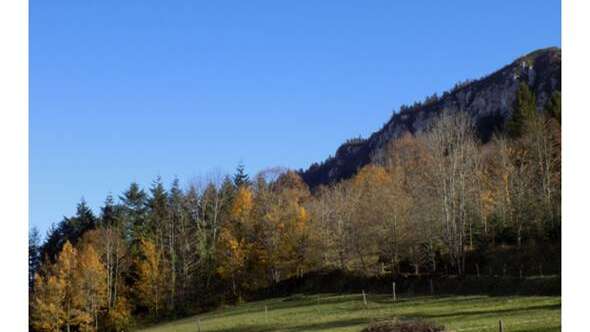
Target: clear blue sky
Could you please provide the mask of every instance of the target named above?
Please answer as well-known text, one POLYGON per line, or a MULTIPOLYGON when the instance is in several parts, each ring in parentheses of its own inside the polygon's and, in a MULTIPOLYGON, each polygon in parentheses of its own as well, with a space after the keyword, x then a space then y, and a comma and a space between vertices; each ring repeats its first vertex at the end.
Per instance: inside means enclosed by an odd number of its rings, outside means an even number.
POLYGON ((110 191, 117 197, 133 180, 147 187, 158 174, 168 185, 176 175, 185 183, 214 171, 230 173, 241 160, 250 174, 271 166, 302 168, 328 157, 346 138, 369 135, 387 121, 392 110, 453 86, 458 81, 482 76, 535 49, 561 45, 560 0, 445 1, 131 1, 30 0, 30 221, 44 233, 49 225, 73 214, 82 195, 96 212, 110 191))

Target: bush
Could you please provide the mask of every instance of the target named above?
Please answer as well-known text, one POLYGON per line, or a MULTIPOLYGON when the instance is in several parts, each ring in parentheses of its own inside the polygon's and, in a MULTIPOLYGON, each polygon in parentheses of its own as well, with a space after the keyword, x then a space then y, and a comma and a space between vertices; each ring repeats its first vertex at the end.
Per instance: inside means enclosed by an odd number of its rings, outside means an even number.
POLYGON ((371 323, 368 327, 362 330, 362 332, 444 332, 445 330, 443 326, 438 326, 431 322, 418 320, 405 321, 393 320, 388 321, 384 321, 371 323))

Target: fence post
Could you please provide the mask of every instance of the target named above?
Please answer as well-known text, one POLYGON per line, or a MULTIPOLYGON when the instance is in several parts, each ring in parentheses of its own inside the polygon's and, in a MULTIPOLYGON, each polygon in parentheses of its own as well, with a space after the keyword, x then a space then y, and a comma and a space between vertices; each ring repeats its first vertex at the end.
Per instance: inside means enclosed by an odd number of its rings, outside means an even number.
POLYGON ((396 283, 394 282, 392 283, 393 297, 393 302, 396 302, 396 283))
POLYGON ((499 320, 499 332, 504 332, 504 325, 502 320, 499 320))
POLYGON ((197 328, 198 332, 201 332, 200 318, 197 318, 197 328))
POLYGON ((364 303, 365 308, 369 307, 368 306, 366 296, 366 294, 364 290, 362 290, 363 301, 364 303))
POLYGON ((265 322, 268 323, 268 310, 267 305, 264 306, 265 312, 265 322))

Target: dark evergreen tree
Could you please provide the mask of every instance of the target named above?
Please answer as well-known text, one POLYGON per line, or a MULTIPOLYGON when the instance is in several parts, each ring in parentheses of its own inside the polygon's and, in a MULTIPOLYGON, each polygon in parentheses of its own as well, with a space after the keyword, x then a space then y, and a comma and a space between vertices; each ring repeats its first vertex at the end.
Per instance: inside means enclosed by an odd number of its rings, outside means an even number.
POLYGON ((245 167, 241 162, 237 167, 236 172, 233 178, 233 182, 236 189, 242 186, 248 186, 250 185, 250 181, 248 176, 245 172, 245 167))
POLYGON ((41 253, 40 249, 41 241, 39 232, 37 228, 33 227, 29 232, 28 266, 29 282, 29 289, 32 289, 34 282, 34 277, 41 263, 41 253))
POLYGON ((61 226, 68 220, 64 216, 64 219, 57 225, 54 223, 51 224, 46 233, 46 239, 41 248, 41 258, 44 263, 47 260, 52 263, 54 262, 57 254, 61 250, 61 246, 65 243, 64 236, 61 226))
POLYGON ((121 207, 115 204, 113 198, 110 193, 105 200, 104 206, 101 209, 101 216, 99 221, 101 226, 106 227, 112 226, 115 227, 119 227, 120 225, 121 219, 120 215, 121 211, 121 207))
POLYGON ((236 189, 232 180, 229 176, 225 176, 220 188, 221 195, 224 199, 227 206, 231 205, 236 189))
POLYGON ((133 182, 130 185, 128 190, 124 192, 120 199, 122 203, 123 225, 126 240, 133 244, 133 248, 137 247, 139 239, 143 236, 146 230, 147 208, 147 196, 143 189, 141 189, 137 183, 133 182))
POLYGON ((162 245, 164 240, 164 229, 169 218, 168 199, 168 195, 160 177, 157 177, 150 189, 150 196, 148 200, 149 217, 148 232, 147 236, 155 239, 158 245, 162 245))
POLYGON ((46 241, 43 245, 41 251, 42 259, 48 258, 53 262, 62 248, 63 244, 67 241, 75 245, 84 233, 95 228, 97 223, 97 219, 91 209, 89 208, 84 199, 78 204, 76 211, 76 215, 70 218, 64 217, 62 221, 56 226, 52 225, 47 233, 46 241))
POLYGON ((560 91, 555 91, 552 96, 547 102, 545 106, 545 112, 555 119, 561 124, 561 95, 560 91))
POLYGON ((536 99, 534 94, 526 83, 521 83, 518 89, 512 115, 507 123, 507 127, 508 133, 511 137, 516 138, 521 136, 525 128, 527 122, 534 118, 537 114, 536 105, 536 99))

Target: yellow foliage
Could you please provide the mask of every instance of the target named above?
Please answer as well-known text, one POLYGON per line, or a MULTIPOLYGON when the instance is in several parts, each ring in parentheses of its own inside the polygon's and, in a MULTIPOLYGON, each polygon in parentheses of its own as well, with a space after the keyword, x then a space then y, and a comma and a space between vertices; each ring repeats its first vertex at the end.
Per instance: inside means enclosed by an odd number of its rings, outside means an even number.
POLYGON ((55 264, 47 268, 44 276, 37 274, 35 278, 35 285, 31 309, 32 309, 31 318, 33 327, 41 331, 59 331, 64 326, 75 327, 79 330, 86 331, 96 330, 99 312, 106 306, 106 271, 93 247, 89 245, 84 247, 79 253, 70 243, 66 241, 55 264))
POLYGON ((149 308, 156 317, 161 309, 164 296, 164 291, 166 284, 164 269, 162 262, 161 256, 156 247, 151 241, 142 238, 140 245, 140 250, 144 258, 138 262, 138 282, 136 286, 136 291, 141 302, 149 308))
POLYGON ((65 321, 65 312, 62 304, 65 299, 65 282, 53 276, 49 276, 45 279, 38 274, 35 274, 35 283, 31 309, 31 321, 34 328, 39 331, 60 331, 61 327, 65 321))
POLYGON ((231 215, 232 219, 242 221, 247 218, 250 214, 252 210, 253 206, 253 192, 247 187, 243 186, 239 188, 239 189, 234 200, 231 211, 231 215))

